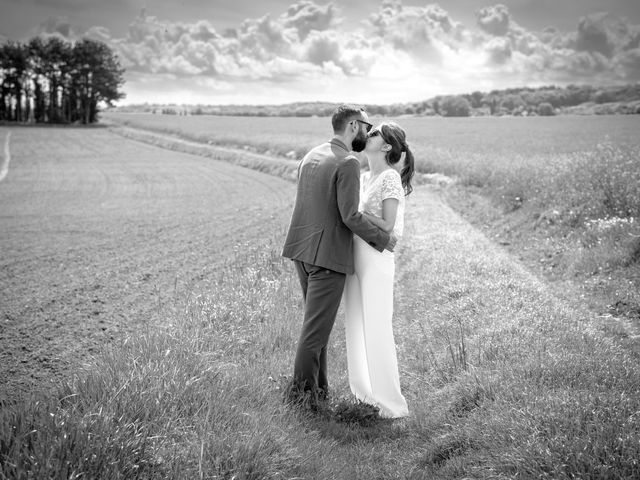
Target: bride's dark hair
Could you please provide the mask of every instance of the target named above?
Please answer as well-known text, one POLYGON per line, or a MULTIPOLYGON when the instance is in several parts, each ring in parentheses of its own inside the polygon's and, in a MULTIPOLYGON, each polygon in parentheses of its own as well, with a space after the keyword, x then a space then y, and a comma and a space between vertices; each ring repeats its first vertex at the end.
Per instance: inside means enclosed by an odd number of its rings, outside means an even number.
POLYGON ((415 172, 414 157, 406 141, 406 133, 397 123, 391 122, 387 122, 380 125, 379 130, 384 141, 392 147, 386 154, 386 160, 391 166, 396 164, 402 159, 402 153, 405 153, 405 164, 400 173, 402 184, 406 195, 409 195, 413 189, 411 182, 413 176, 415 172))

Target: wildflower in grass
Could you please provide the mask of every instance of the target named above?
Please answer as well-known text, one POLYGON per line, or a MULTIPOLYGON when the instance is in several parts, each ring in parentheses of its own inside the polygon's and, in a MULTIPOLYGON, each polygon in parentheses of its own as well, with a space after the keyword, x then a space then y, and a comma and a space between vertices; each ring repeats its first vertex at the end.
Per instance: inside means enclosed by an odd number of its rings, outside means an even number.
POLYGON ((594 230, 598 232, 605 232, 610 231, 614 229, 626 229, 635 225, 633 217, 629 218, 613 217, 606 217, 608 218, 596 219, 588 220, 585 224, 588 230, 594 230))

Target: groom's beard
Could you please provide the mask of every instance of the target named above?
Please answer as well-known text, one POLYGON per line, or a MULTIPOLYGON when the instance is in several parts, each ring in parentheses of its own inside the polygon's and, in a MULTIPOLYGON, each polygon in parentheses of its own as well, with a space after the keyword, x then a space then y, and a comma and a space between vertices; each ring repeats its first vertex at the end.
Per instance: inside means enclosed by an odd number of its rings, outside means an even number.
POLYGON ((366 146, 367 141, 367 137, 366 134, 365 134, 360 131, 356 137, 352 142, 352 150, 355 152, 360 152, 364 150, 366 146))

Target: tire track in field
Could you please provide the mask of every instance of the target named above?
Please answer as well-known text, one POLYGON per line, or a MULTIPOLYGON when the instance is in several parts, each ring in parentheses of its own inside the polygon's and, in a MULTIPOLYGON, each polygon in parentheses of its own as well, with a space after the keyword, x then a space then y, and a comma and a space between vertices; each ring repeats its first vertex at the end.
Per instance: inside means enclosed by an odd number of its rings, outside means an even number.
POLYGON ((141 327, 168 321, 162 307, 176 295, 195 289, 205 292, 219 270, 244 248, 279 248, 290 213, 295 188, 290 182, 220 161, 170 151, 124 139, 104 129, 79 129, 15 128, 12 139, 12 174, 0 187, 0 242, 4 249, 0 264, 0 381, 5 387, 0 395, 13 400, 33 389, 41 388, 51 380, 61 380, 89 355, 96 354, 101 347, 141 327))
POLYGON ((0 167, 0 182, 7 176, 9 169, 10 157, 11 159, 10 150, 10 140, 11 132, 7 132, 5 139, 4 150, 3 161, 0 167))

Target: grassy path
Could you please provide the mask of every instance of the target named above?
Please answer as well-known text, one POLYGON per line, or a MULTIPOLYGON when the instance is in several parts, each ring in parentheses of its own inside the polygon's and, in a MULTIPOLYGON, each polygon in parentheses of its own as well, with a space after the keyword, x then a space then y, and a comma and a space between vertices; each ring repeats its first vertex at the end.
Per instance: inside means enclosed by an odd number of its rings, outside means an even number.
MULTIPOLYGON (((84 472, 87 477, 336 479, 565 478, 637 478, 640 473, 640 368, 627 352, 604 336, 597 317, 562 298, 443 203, 437 186, 419 185, 407 202, 406 234, 397 252, 395 333, 403 388, 411 410, 410 418, 393 422, 380 421, 364 426, 336 417, 307 418, 289 410, 280 403, 281 378, 289 374, 300 323, 300 296, 290 263, 278 257, 294 185, 257 173, 256 184, 276 185, 281 193, 281 213, 241 229, 247 241, 191 291, 186 287, 156 309, 162 327, 153 322, 119 346, 102 352, 80 377, 62 389, 51 401, 29 406, 0 420, 15 429, 0 430, 6 455, 16 470, 42 476, 54 472, 84 472), (35 428, 31 449, 22 446, 21 438, 35 428)), ((330 345, 330 375, 336 401, 348 399, 343 322, 339 316, 330 345)), ((204 244, 190 247, 197 255, 194 265, 203 261, 204 244)))
MULTIPOLYGON (((403 388, 413 414, 405 424, 369 441, 371 456, 351 468, 345 457, 346 478, 371 478, 383 472, 379 478, 436 478, 542 478, 569 478, 573 475, 631 479, 640 472, 637 457, 640 436, 637 417, 640 405, 640 368, 627 351, 606 338, 601 328, 602 319, 556 295, 552 287, 532 275, 514 258, 467 223, 441 201, 436 188, 420 186, 407 204, 407 231, 398 253, 395 330, 403 388)), ((342 350, 341 332, 336 339, 342 350)), ((342 388, 346 390, 346 379, 342 378, 342 388)))

